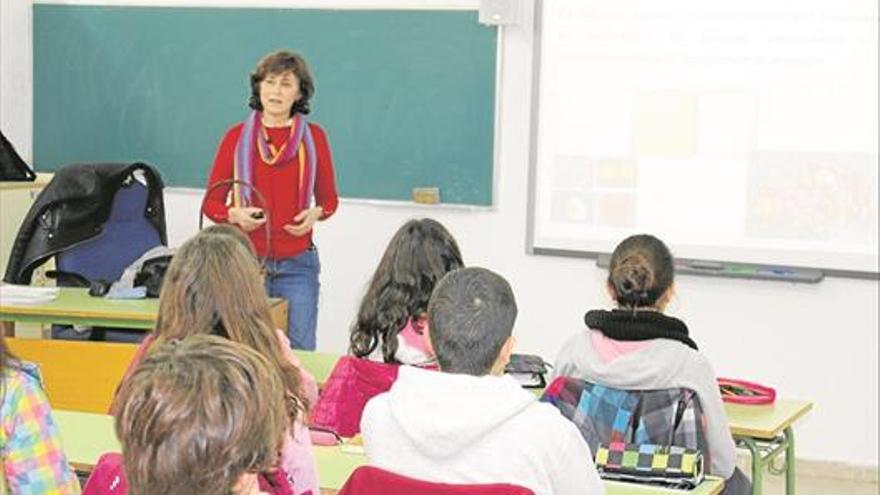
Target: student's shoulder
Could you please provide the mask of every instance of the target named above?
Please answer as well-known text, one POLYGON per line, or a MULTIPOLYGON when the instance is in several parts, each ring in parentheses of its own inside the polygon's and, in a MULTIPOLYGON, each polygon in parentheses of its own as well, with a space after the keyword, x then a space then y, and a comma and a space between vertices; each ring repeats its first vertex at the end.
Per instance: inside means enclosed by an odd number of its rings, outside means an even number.
POLYGON ((569 376, 575 374, 577 369, 585 362, 591 361, 595 358, 589 329, 585 328, 578 331, 565 340, 556 357, 552 374, 553 377, 564 376, 569 376))
POLYGON ((709 387, 714 387, 716 377, 714 369, 706 355, 680 342, 663 339, 659 339, 654 348, 653 358, 665 364, 661 368, 669 374, 672 386, 687 387, 701 393, 709 387))
POLYGON ((712 368, 708 358, 700 351, 692 348, 681 342, 668 339, 656 339, 655 344, 655 350, 661 352, 668 354, 671 358, 692 370, 711 370, 712 368))
POLYGON ((360 424, 360 431, 366 447, 370 449, 374 449, 378 446, 383 444, 391 425, 391 413, 388 392, 377 395, 370 399, 365 405, 361 415, 360 424))
POLYGON ((22 361, 7 367, 4 371, 3 376, 5 385, 8 391, 14 387, 31 388, 42 388, 42 377, 38 366, 32 362, 22 361))
POLYGON ((592 341, 590 337, 590 328, 583 328, 570 335, 564 342, 558 354, 558 358, 564 358, 568 356, 583 354, 586 350, 592 349, 592 341))
POLYGON ((45 394, 43 387, 42 379, 37 365, 27 362, 22 362, 6 368, 3 373, 3 378, 5 390, 4 396, 4 400, 7 404, 11 402, 12 409, 18 409, 29 404, 32 406, 38 403, 45 401, 45 394))
POLYGON ((690 347, 686 344, 677 340, 661 338, 652 339, 650 348, 654 354, 667 354, 679 360, 687 362, 700 362, 705 360, 705 356, 697 350, 690 347))
MULTIPOLYGON (((543 451, 548 451, 563 455, 568 455, 574 446, 580 446, 584 441, 582 436, 576 425, 570 420, 566 418, 553 406, 547 403, 537 402, 530 409, 530 416, 526 420, 523 425, 519 425, 521 431, 532 431, 531 439, 534 449, 542 444, 546 447, 543 451)), ((527 435, 522 434, 522 438, 527 438, 527 435)))
POLYGON ((389 392, 383 392, 375 396, 368 400, 364 407, 361 418, 362 424, 386 418, 389 413, 390 401, 389 392))

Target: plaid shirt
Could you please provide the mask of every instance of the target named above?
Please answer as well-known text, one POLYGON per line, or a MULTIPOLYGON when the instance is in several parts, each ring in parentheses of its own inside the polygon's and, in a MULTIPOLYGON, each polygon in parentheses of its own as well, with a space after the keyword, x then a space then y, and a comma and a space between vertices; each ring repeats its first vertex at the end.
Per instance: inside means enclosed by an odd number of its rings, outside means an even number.
POLYGON ((80 494, 79 483, 63 452, 59 430, 52 418, 49 403, 43 390, 38 370, 34 364, 21 363, 3 370, 3 400, 0 406, 0 459, 3 463, 3 471, 6 479, 0 482, 0 493, 4 493, 4 485, 14 495, 47 494, 80 494))
POLYGON ((558 377, 547 388, 541 400, 553 404, 567 418, 575 422, 594 454, 601 443, 607 446, 612 443, 651 444, 682 447, 700 450, 703 454, 706 465, 710 465, 704 425, 705 420, 699 400, 695 392, 682 388, 632 391, 613 388, 570 377, 558 377))

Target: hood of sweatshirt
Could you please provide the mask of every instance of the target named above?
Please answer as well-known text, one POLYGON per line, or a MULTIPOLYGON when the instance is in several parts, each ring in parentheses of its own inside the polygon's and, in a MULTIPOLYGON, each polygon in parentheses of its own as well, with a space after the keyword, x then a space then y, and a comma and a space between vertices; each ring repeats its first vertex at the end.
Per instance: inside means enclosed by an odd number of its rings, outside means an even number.
POLYGON ((398 425, 400 430, 421 451, 428 457, 441 458, 452 456, 495 430, 531 406, 536 405, 536 396, 522 389, 513 378, 506 376, 476 376, 438 372, 407 366, 401 366, 398 378, 388 394, 388 402, 392 421, 398 425))
POLYGON ((591 335, 596 330, 587 330, 566 345, 574 371, 554 369, 554 373, 565 373, 609 386, 624 389, 636 389, 663 388, 679 386, 695 387, 687 378, 692 376, 697 362, 705 359, 702 355, 680 342, 667 339, 653 339, 645 341, 648 345, 640 350, 627 353, 607 362, 602 359, 595 348, 591 335))

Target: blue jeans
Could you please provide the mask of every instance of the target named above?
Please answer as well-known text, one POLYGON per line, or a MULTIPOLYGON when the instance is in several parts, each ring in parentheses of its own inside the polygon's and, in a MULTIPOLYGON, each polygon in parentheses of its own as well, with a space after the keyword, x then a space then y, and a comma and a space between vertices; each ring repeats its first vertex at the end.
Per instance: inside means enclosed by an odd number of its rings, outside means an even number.
POLYGON ((320 284, 319 280, 320 264, 317 248, 313 246, 293 258, 269 259, 266 262, 269 275, 266 280, 266 290, 270 297, 277 297, 286 299, 288 303, 288 326, 286 332, 293 347, 299 349, 316 350, 316 329, 320 284))

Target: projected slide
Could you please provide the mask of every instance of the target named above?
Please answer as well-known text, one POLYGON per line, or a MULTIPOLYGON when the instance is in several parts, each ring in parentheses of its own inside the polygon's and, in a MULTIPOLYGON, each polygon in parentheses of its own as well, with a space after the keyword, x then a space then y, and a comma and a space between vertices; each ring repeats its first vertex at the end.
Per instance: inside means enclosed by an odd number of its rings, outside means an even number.
POLYGON ((878 150, 877 1, 873 0, 842 2, 808 0, 796 2, 773 0, 734 2, 556 0, 542 3, 538 85, 533 242, 536 248, 607 252, 626 234, 650 231, 669 241, 678 256, 874 272, 878 271, 878 150))

